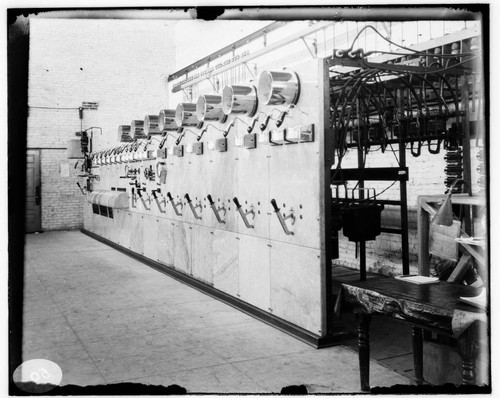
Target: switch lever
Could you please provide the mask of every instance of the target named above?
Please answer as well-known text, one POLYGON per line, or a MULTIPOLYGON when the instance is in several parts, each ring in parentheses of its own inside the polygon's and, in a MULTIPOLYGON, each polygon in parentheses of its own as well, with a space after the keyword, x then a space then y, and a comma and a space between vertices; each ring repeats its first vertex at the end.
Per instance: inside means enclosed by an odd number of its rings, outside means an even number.
POLYGON ((253 220, 255 217, 255 213, 252 205, 250 210, 245 212, 236 197, 234 197, 233 200, 237 208, 237 209, 241 216, 246 227, 249 228, 254 228, 254 226, 250 224, 247 218, 247 215, 251 214, 253 220))
POLYGON ((176 203, 175 204, 174 199, 169 191, 168 193, 167 191, 167 197, 172 205, 173 208, 176 215, 178 216, 182 216, 182 213, 179 212, 177 208, 177 206, 183 207, 182 201, 180 201, 176 203))
POLYGON ((206 195, 210 205, 210 206, 214 212, 216 218, 218 222, 222 224, 226 222, 220 217, 219 211, 223 211, 225 216, 226 213, 226 210, 224 206, 217 208, 215 203, 212 198, 210 194, 206 195))
POLYGON ((185 196, 185 198, 191 209, 196 220, 197 219, 202 219, 202 217, 197 214, 196 209, 198 206, 200 209, 202 208, 201 203, 198 203, 195 207, 193 204, 191 199, 190 198, 188 193, 186 193, 185 196))
POLYGON ((278 206, 275 199, 271 199, 271 204, 286 235, 294 235, 293 231, 290 231, 286 223, 286 220, 290 218, 292 219, 292 226, 295 222, 295 216, 292 208, 290 212, 291 213, 286 216, 282 215, 278 206))
POLYGON ((164 209, 163 211, 160 205, 162 202, 166 207, 166 200, 164 196, 162 195, 161 194, 161 189, 159 188, 156 189, 151 191, 151 193, 161 213, 165 213, 164 209), (164 200, 160 201, 157 194, 161 195, 163 199, 164 200))

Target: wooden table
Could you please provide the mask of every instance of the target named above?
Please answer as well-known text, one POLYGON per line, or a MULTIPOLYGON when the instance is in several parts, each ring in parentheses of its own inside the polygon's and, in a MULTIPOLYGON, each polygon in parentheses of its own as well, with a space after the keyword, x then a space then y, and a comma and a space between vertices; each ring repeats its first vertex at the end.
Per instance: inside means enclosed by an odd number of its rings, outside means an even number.
POLYGON ((473 287, 442 282, 436 284, 418 285, 392 278, 361 281, 355 281, 342 283, 341 296, 352 305, 358 319, 358 335, 361 390, 366 391, 370 390, 369 377, 369 360, 370 356, 369 339, 369 323, 372 315, 377 314, 390 316, 412 323, 413 327, 412 335, 415 373, 417 384, 423 384, 423 329, 430 330, 440 334, 456 338, 458 342, 458 351, 462 361, 463 373, 463 384, 475 385, 476 375, 475 365, 478 353, 478 322, 487 322, 487 317, 485 311, 468 304, 462 303, 457 299, 461 296, 473 297, 481 292, 473 287))

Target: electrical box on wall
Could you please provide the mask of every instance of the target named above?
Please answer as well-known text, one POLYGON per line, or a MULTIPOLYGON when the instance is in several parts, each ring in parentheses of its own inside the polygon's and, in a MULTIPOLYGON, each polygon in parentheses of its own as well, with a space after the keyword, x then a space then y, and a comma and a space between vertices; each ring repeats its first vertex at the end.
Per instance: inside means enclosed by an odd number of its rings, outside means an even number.
POLYGON ((167 148, 157 149, 157 153, 156 157, 160 159, 164 159, 167 158, 167 148))
POLYGON ((220 152, 226 152, 227 150, 227 138, 220 138, 215 141, 215 148, 220 152))
POLYGON ((69 141, 68 139, 67 150, 67 158, 70 159, 83 159, 84 157, 81 146, 81 140, 79 139, 70 139, 69 141))
POLYGON ((202 155, 203 153, 203 142, 193 143, 193 153, 197 155, 202 155))
POLYGON ((248 149, 255 149, 256 147, 256 134, 254 133, 250 133, 252 134, 248 134, 244 135, 243 142, 244 140, 244 146, 248 149))

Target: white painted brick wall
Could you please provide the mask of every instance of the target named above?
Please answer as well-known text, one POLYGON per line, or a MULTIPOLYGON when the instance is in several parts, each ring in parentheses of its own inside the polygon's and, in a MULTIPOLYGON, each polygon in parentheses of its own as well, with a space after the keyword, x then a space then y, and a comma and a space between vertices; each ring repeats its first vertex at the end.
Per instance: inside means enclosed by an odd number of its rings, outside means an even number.
POLYGON ((74 133, 83 129, 95 126, 102 127, 102 136, 97 130, 94 134, 94 149, 116 145, 118 124, 129 124, 132 119, 144 119, 145 114, 157 114, 166 103, 168 95, 166 77, 175 69, 174 22, 138 20, 32 19, 30 23, 29 110, 27 148, 41 148, 42 192, 42 227, 45 230, 79 228, 83 225, 82 205, 85 199, 76 185, 77 180, 84 186, 85 179, 77 177, 81 168, 73 169, 76 160, 69 160, 70 177, 60 177, 60 164, 67 161, 67 139, 76 138, 74 133), (85 101, 95 101, 99 103, 99 110, 84 110, 84 118, 80 121, 77 109, 45 109, 50 108, 78 108, 85 101))

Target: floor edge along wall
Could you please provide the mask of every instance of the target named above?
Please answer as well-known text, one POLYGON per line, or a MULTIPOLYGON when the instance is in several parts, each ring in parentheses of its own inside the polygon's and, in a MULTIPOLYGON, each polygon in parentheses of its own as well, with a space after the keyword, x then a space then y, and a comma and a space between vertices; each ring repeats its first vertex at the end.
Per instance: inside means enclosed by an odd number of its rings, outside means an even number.
POLYGON ((202 292, 223 302, 292 336, 315 348, 326 348, 340 343, 342 336, 340 335, 320 337, 309 332, 269 313, 265 312, 258 308, 237 298, 212 287, 173 268, 167 267, 163 264, 157 261, 152 260, 131 250, 119 245, 112 241, 85 229, 81 229, 82 233, 107 245, 139 261, 202 292))

